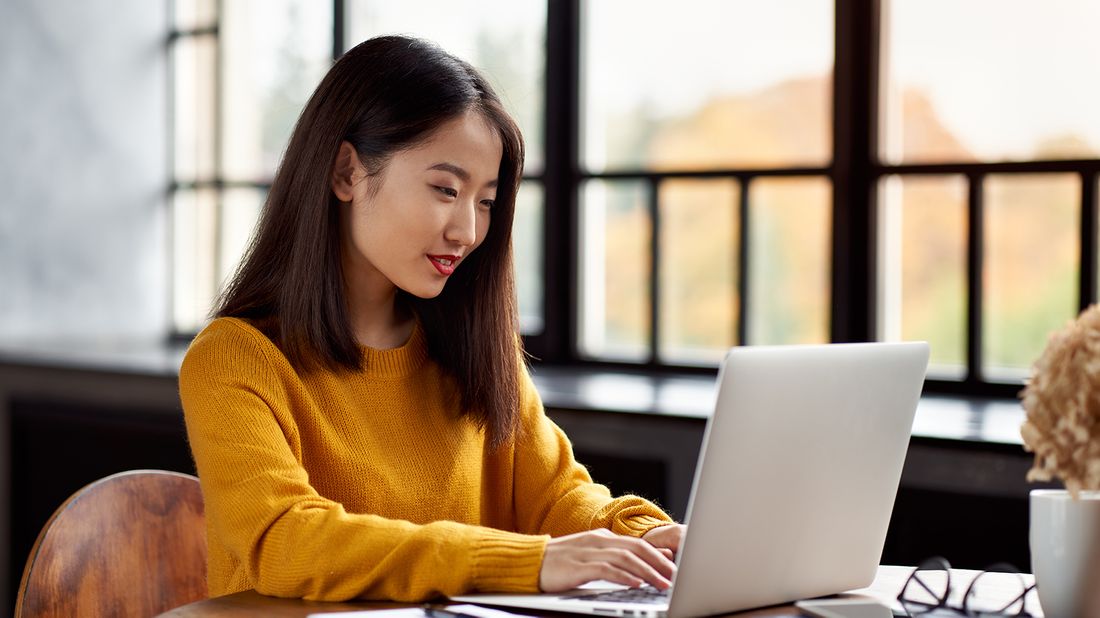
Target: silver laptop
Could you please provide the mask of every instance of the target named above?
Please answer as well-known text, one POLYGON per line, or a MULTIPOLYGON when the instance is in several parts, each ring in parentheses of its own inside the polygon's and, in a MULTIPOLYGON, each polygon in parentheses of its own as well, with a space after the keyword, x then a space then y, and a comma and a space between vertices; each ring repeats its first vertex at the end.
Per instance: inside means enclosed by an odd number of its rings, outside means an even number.
POLYGON ((928 361, 928 344, 919 342, 733 348, 725 357, 719 375, 715 410, 707 425, 686 518, 687 533, 677 558, 678 571, 671 590, 654 600, 603 600, 612 585, 590 586, 563 594, 478 594, 453 597, 455 601, 531 609, 644 618, 694 618, 825 595, 868 586, 876 575, 928 361))

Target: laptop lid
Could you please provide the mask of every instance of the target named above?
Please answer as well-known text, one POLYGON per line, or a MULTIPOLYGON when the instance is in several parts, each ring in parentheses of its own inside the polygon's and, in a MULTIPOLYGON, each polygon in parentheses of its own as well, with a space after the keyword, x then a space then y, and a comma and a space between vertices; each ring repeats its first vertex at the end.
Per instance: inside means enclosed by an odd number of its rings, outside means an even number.
POLYGON ((773 347, 743 347, 731 349, 721 366, 715 413, 707 426, 686 520, 689 530, 683 543, 669 616, 702 616, 840 592, 870 585, 879 563, 926 370, 929 351, 926 343, 868 343, 773 347))
POLYGON ((459 596, 455 600, 504 606, 605 615, 691 617, 718 614, 865 587, 871 583, 878 567, 930 351, 926 343, 868 343, 732 348, 725 358, 719 373, 715 411, 707 424, 685 522, 688 530, 677 558, 678 571, 668 606, 576 601, 578 593, 522 595, 479 594, 459 596))

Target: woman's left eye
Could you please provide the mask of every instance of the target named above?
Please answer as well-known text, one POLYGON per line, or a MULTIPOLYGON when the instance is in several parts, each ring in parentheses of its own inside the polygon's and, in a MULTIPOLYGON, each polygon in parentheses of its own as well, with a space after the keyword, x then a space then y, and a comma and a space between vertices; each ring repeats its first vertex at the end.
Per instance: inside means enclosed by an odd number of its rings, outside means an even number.
POLYGON ((439 192, 451 198, 457 197, 458 191, 450 187, 440 186, 433 187, 439 192))
POLYGON ((495 200, 490 200, 486 199, 488 200, 483 200, 479 203, 485 207, 489 209, 493 208, 495 204, 495 200))

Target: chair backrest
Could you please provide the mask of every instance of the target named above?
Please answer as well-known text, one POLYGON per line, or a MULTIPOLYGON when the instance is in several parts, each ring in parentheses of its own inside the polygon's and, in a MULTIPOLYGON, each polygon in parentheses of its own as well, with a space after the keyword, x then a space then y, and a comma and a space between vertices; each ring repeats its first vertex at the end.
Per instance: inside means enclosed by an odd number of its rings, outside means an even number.
POLYGON ((156 470, 134 470, 109 476, 83 487, 58 508, 41 531, 29 555, 20 584, 15 611, 15 618, 46 616, 151 616, 206 597, 206 553, 203 504, 198 479, 192 475, 156 470))

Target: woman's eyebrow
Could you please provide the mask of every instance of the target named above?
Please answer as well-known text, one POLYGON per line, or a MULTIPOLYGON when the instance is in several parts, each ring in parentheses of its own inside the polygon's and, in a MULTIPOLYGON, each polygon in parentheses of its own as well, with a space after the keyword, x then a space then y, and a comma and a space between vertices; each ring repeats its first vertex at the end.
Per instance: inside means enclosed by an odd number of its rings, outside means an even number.
MULTIPOLYGON (((431 170, 436 170, 448 172, 453 174, 465 182, 469 181, 471 177, 470 173, 460 166, 447 162, 440 162, 442 163, 437 163, 426 169, 431 170)), ((486 184, 489 187, 496 187, 498 183, 497 179, 494 179, 486 184)))

